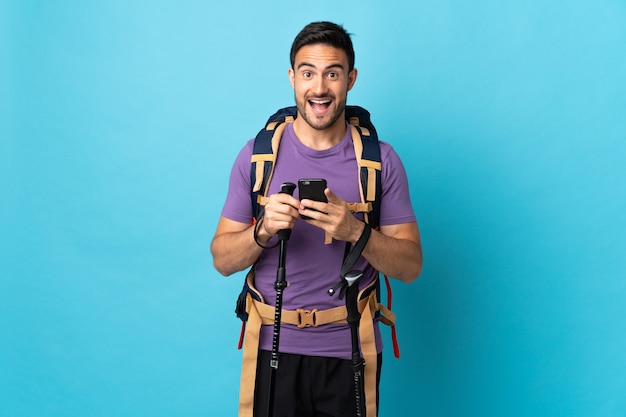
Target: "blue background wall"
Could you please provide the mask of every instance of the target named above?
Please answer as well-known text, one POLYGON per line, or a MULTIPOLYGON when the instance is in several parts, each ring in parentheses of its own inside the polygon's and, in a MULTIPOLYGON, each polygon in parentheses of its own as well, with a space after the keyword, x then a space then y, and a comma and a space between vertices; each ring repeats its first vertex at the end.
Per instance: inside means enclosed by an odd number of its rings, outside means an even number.
POLYGON ((225 194, 230 164, 244 141, 253 136, 272 111, 293 101, 287 77, 288 50, 295 34, 309 21, 325 19, 342 23, 353 33, 360 76, 348 102, 370 108, 381 135, 396 147, 407 167, 425 253, 424 274, 414 285, 394 284, 402 358, 398 361, 386 350, 381 416, 626 416, 626 291, 625 276, 626 146, 626 2, 615 0, 584 1, 360 1, 306 3, 119 1, 3 1, 0 6, 0 263, 0 416, 233 416, 236 410, 240 353, 235 349, 240 327, 232 312, 243 275, 223 279, 213 270, 209 247, 225 194))

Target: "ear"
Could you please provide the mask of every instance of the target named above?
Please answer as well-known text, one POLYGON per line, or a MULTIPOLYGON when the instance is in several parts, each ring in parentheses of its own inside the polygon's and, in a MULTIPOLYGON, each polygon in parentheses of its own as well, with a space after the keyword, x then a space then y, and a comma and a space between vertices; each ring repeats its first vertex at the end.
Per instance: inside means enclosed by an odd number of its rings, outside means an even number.
POLYGON ((295 89, 295 85, 294 83, 295 77, 295 73, 293 69, 294 68, 289 68, 288 73, 288 74, 292 88, 295 89))
POLYGON ((353 68, 352 72, 351 70, 348 76, 348 83, 347 90, 350 91, 354 85, 356 81, 358 74, 358 70, 355 68, 353 68))

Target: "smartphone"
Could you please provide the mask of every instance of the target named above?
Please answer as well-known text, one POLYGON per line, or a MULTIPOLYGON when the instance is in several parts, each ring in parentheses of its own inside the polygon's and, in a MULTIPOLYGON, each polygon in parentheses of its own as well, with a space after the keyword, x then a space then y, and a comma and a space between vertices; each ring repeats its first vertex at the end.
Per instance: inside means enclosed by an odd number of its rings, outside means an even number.
MULTIPOLYGON (((323 202, 327 202, 327 199, 323 191, 327 188, 327 183, 325 179, 315 178, 305 178, 299 180, 298 183, 299 196, 300 200, 304 199, 308 199, 323 202)), ((310 217, 306 216, 300 216, 304 219, 310 219, 310 217)))

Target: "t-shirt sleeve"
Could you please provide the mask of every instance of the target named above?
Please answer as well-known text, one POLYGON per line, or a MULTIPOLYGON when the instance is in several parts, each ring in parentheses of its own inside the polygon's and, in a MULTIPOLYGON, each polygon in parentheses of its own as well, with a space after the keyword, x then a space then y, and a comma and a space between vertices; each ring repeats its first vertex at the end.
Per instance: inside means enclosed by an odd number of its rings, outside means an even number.
POLYGON ((230 175, 228 191, 224 205, 221 214, 222 216, 234 221, 248 224, 252 222, 253 212, 251 201, 250 180, 251 158, 253 147, 253 140, 251 140, 241 150, 235 160, 230 175))
POLYGON ((384 142, 380 142, 381 147, 382 169, 382 194, 380 220, 380 225, 385 226, 412 222, 416 221, 409 192, 408 180, 404 166, 400 158, 390 144, 384 142))

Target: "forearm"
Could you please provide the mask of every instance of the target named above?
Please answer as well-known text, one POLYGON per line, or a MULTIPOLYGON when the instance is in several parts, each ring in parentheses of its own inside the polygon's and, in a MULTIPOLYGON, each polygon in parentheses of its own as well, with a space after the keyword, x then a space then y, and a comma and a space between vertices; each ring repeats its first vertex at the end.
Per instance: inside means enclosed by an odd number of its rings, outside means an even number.
POLYGON ((414 281, 420 275, 422 268, 422 253, 420 241, 415 242, 411 240, 400 238, 390 237, 378 231, 372 230, 369 240, 362 254, 374 268, 383 274, 400 280, 407 283, 414 281))
MULTIPOLYGON (((211 245, 211 250, 213 257, 213 264, 217 271, 226 276, 245 269, 252 265, 259 257, 263 249, 254 241, 254 224, 245 229, 240 231, 225 232, 216 234, 211 245)), ((270 237, 265 231, 263 227, 258 227, 258 237, 259 243, 266 245, 270 237)))

